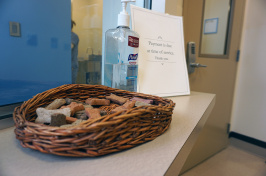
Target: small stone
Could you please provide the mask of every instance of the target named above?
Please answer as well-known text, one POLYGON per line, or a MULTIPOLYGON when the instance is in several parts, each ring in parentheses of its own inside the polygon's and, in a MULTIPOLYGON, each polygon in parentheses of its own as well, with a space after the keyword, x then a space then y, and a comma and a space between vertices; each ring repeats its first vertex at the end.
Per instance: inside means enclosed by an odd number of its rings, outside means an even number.
POLYGON ((66 98, 65 99, 67 105, 68 105, 72 103, 73 101, 74 103, 74 99, 66 98))
POLYGON ((101 106, 106 106, 110 105, 110 100, 104 99, 92 98, 88 98, 85 102, 85 103, 96 106, 103 105, 101 106))
POLYGON ((85 104, 84 107, 84 109, 89 108, 89 109, 93 109, 93 107, 91 105, 87 104, 85 104))
POLYGON ((121 106, 117 107, 111 111, 111 114, 117 112, 121 111, 125 111, 129 109, 134 107, 136 102, 135 100, 129 101, 129 99, 126 103, 121 106))
POLYGON ((111 111, 111 114, 121 111, 126 111, 128 109, 124 108, 126 107, 120 106, 118 107, 117 107, 111 111))
POLYGON ((101 110, 100 113, 101 116, 107 115, 107 112, 103 110, 101 110))
POLYGON ((78 125, 82 122, 85 120, 83 120, 79 119, 77 120, 71 124, 68 124, 60 126, 60 128, 70 128, 78 125))
POLYGON ((135 97, 130 100, 135 100, 141 102, 143 102, 149 104, 153 104, 153 100, 149 99, 145 99, 137 97, 135 97))
POLYGON ((79 125, 80 123, 86 121, 84 120, 79 119, 77 120, 73 123, 71 124, 74 125, 79 125))
POLYGON ((48 105, 45 109, 50 110, 58 109, 60 107, 66 103, 65 99, 55 99, 52 103, 48 105))
POLYGON ((52 110, 48 110, 44 108, 37 108, 36 111, 37 117, 35 121, 35 123, 43 123, 41 124, 47 123, 51 123, 51 115, 56 113, 60 113, 65 115, 66 116, 70 116, 71 112, 70 108, 60 109, 52 110))
POLYGON ((68 124, 71 123, 75 122, 77 119, 73 117, 67 116, 66 117, 66 121, 68 124))
POLYGON ((100 118, 102 116, 100 114, 101 110, 96 108, 92 109, 86 108, 85 109, 86 114, 89 118, 90 119, 100 118))
POLYGON ((66 116, 64 114, 56 113, 54 114, 52 114, 51 117, 51 124, 49 125, 54 126, 60 126, 66 124, 66 116))
POLYGON ((59 109, 70 108, 71 110, 71 115, 72 117, 75 113, 76 112, 82 110, 84 110, 84 108, 83 104, 81 104, 74 102, 70 102, 72 103, 66 106, 63 106, 59 109))
POLYGON ((124 108, 129 109, 134 107, 136 102, 135 100, 131 100, 133 101, 128 101, 124 104, 123 105, 124 108))
POLYGON ((69 128, 73 126, 72 124, 68 124, 64 125, 61 125, 60 128, 69 128))
POLYGON ((141 106, 150 106, 152 104, 144 103, 146 102, 136 101, 135 105, 136 107, 141 106))
POLYGON ((65 98, 66 102, 67 105, 72 104, 70 103, 75 102, 79 104, 83 104, 84 106, 85 103, 78 100, 67 98, 65 98))
POLYGON ((82 111, 77 111, 74 115, 74 117, 78 119, 87 120, 88 118, 85 112, 85 110, 80 110, 82 111))
POLYGON ((122 105, 125 103, 127 103, 125 102, 129 100, 129 98, 126 98, 118 96, 114 94, 109 95, 111 96, 106 96, 106 99, 111 100, 111 101, 119 104, 122 105))

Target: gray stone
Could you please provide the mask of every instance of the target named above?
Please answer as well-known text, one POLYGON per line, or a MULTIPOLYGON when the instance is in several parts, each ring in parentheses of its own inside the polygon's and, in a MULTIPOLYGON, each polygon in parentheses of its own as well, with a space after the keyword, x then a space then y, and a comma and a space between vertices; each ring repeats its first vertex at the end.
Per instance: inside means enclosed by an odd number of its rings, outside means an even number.
POLYGON ((101 110, 100 113, 101 116, 107 115, 107 112, 103 110, 101 110))
POLYGON ((51 124, 49 125, 54 126, 60 126, 66 124, 66 116, 64 114, 56 113, 54 114, 52 114, 51 117, 51 124))
POLYGON ((74 115, 74 117, 78 118, 76 119, 87 120, 88 119, 87 114, 86 116, 85 110, 80 110, 82 111, 77 111, 74 115))
POLYGON ((68 98, 65 98, 66 104, 68 105, 72 103, 73 102, 79 103, 84 105, 85 103, 80 101, 68 98))
POLYGON ((73 101, 74 103, 74 99, 66 98, 65 99, 67 105, 68 103, 68 105, 72 103, 73 101))
POLYGON ((58 109, 60 107, 66 103, 66 100, 64 99, 55 99, 52 103, 48 105, 45 109, 50 110, 58 109))
POLYGON ((87 104, 85 104, 84 106, 85 110, 86 108, 93 109, 93 107, 91 105, 87 104))
POLYGON ((152 104, 144 103, 146 102, 136 101, 135 105, 136 107, 141 106, 150 106, 152 104))
POLYGON ((79 120, 77 120, 71 124, 63 125, 59 127, 61 128, 70 128, 78 125, 85 120, 77 119, 79 120))
POLYGON ((137 97, 135 97, 130 100, 135 100, 141 102, 143 102, 149 104, 153 104, 153 100, 149 99, 145 99, 137 97))
POLYGON ((41 124, 47 123, 51 123, 51 115, 56 113, 60 113, 65 115, 66 116, 70 116, 71 112, 70 108, 59 109, 53 110, 48 110, 44 108, 37 108, 36 111, 37 117, 35 121, 35 123, 43 123, 41 124))

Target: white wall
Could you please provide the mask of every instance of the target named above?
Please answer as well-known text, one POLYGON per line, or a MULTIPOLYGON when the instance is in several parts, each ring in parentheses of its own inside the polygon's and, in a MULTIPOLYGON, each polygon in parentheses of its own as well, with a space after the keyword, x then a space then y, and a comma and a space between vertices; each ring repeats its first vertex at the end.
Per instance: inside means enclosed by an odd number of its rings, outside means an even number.
POLYGON ((266 74, 265 70, 266 62, 266 57, 265 53, 266 47, 266 9, 265 11, 266 4, 266 0, 247 0, 246 9, 244 20, 244 26, 242 36, 240 59, 238 66, 238 70, 237 77, 235 93, 233 109, 231 121, 231 131, 233 131, 259 140, 266 141, 266 74))

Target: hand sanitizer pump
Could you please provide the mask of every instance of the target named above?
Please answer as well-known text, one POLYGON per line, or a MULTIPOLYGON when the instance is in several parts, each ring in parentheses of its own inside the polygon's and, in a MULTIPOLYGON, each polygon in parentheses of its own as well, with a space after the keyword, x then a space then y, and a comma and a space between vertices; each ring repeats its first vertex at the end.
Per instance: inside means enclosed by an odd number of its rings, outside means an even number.
POLYGON ((117 28, 113 29, 109 29, 106 33, 105 38, 105 53, 104 76, 104 85, 115 88, 131 91, 137 91, 137 85, 138 65, 137 58, 138 60, 139 40, 139 36, 136 32, 132 31, 129 27, 129 22, 130 18, 128 12, 127 14, 126 7, 128 2, 135 2, 135 0, 121 0, 122 6, 122 11, 118 15, 118 24, 117 28))
POLYGON ((130 19, 128 12, 126 11, 127 3, 130 2, 135 2, 135 0, 121 0, 122 6, 122 10, 118 15, 118 26, 125 26, 129 27, 129 23, 130 19))

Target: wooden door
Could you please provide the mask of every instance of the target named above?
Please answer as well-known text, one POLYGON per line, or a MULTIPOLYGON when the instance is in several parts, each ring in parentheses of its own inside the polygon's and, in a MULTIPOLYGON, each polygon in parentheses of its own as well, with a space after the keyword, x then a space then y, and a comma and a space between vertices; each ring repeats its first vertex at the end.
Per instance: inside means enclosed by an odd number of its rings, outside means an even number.
POLYGON ((229 41, 229 48, 228 57, 207 57, 199 56, 199 52, 200 44, 204 2, 204 0, 184 0, 183 9, 185 44, 191 41, 196 42, 196 62, 208 66, 205 68, 196 68, 194 73, 190 74, 189 76, 191 91, 203 92, 216 94, 216 104, 200 135, 189 156, 181 172, 185 171, 225 148, 228 144, 228 125, 230 122, 235 83, 237 63, 236 59, 238 51, 240 47, 240 42, 245 4, 245 0, 235 0, 233 8, 231 30, 231 35, 229 41))

